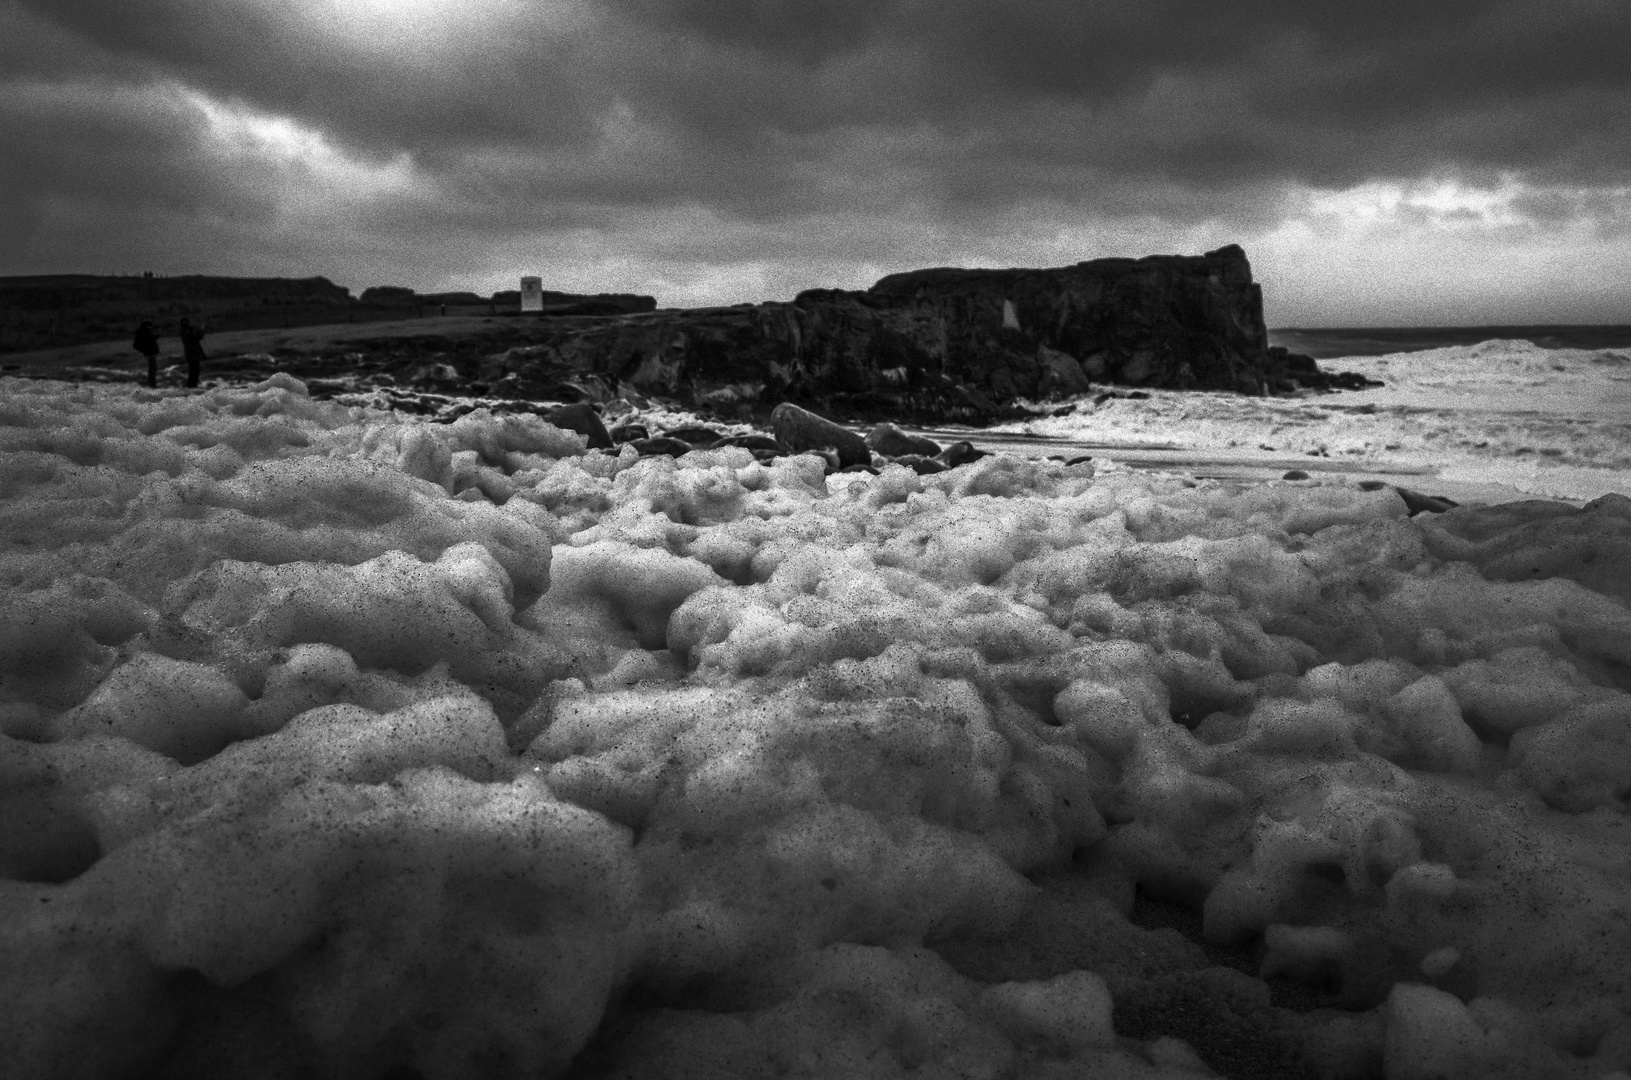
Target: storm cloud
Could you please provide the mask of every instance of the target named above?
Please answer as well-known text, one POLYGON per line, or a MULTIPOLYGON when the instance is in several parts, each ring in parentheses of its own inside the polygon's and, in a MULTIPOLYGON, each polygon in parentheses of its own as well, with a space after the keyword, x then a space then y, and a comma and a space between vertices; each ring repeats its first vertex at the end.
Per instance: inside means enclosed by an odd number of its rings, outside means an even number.
POLYGON ((554 288, 651 291, 671 305, 768 299, 816 285, 863 286, 882 273, 926 264, 1041 265, 1244 242, 1268 288, 1271 323, 1629 321, 1631 248, 1631 8, 1615 0, 1339 4, 1252 0, 1225 6, 1182 0, 1130 3, 841 0, 608 0, 604 3, 404 0, 7 0, 0 2, 1 272, 120 271, 323 274, 356 288, 388 282, 428 287, 512 287, 516 274, 542 272, 554 288))

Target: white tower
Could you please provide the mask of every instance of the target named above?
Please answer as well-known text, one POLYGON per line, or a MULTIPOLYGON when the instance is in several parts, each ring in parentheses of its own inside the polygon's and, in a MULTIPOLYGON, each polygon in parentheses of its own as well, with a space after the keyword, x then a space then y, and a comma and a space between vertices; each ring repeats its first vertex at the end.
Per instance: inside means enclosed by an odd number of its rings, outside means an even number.
POLYGON ((540 277, 532 276, 525 276, 521 278, 520 287, 521 292, 520 307, 521 312, 540 312, 542 308, 542 281, 540 277))

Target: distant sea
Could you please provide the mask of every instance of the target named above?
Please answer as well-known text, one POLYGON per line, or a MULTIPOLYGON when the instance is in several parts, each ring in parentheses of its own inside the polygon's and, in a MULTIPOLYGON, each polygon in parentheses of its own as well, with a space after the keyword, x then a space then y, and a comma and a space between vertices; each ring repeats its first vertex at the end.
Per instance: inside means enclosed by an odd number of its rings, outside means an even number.
POLYGON ((1372 356, 1476 344, 1496 340, 1525 340, 1543 348, 1597 350, 1631 348, 1631 325, 1501 325, 1466 327, 1339 328, 1317 329, 1285 328, 1268 330, 1269 343, 1318 359, 1349 356, 1372 356))

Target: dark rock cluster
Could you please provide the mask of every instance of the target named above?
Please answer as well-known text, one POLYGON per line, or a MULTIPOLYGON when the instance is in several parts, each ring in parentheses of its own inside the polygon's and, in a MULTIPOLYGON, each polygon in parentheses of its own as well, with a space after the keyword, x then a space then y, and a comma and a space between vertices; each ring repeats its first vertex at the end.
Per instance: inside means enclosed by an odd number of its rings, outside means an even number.
POLYGON ((964 439, 944 448, 930 438, 908 434, 892 423, 877 423, 866 436, 792 404, 779 404, 772 414, 773 434, 749 431, 736 433, 701 423, 655 430, 646 423, 626 421, 608 430, 597 409, 586 403, 574 403, 540 413, 556 426, 585 435, 591 450, 630 446, 642 456, 665 455, 677 457, 693 451, 735 446, 749 450, 760 462, 791 454, 813 454, 824 459, 828 472, 877 472, 890 461, 907 466, 921 475, 944 471, 987 455, 964 439))
POLYGON ((923 270, 886 277, 864 292, 812 289, 791 302, 552 320, 540 340, 487 358, 478 380, 505 393, 529 396, 565 384, 597 383, 608 395, 624 385, 699 406, 750 411, 786 401, 842 415, 919 422, 988 422, 1022 414, 1018 402, 1080 395, 1101 384, 1273 394, 1364 385, 1361 377, 1321 372, 1313 359, 1268 347, 1259 288, 1242 249, 1232 245, 1203 255, 1098 260, 1047 270, 923 270))
POLYGON ((1321 370, 1314 359, 1306 355, 1291 352, 1280 346, 1270 346, 1267 350, 1267 359, 1265 363, 1265 382, 1275 393, 1288 393, 1303 390, 1332 391, 1365 389, 1383 384, 1356 372, 1329 372, 1321 370))

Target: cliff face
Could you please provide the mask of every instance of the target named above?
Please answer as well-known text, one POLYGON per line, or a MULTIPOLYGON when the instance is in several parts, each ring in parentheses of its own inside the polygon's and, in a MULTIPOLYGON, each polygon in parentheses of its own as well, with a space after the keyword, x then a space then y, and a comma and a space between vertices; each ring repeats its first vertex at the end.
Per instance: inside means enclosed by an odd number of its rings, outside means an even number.
MULTIPOLYGON (((1052 270, 923 270, 886 277, 869 289, 868 296, 925 306, 947 322, 950 338, 968 343, 997 327, 1007 351, 1033 357, 1028 365, 1015 356, 1010 377, 1022 385, 1068 376, 1068 360, 1076 360, 1085 376, 1099 381, 1181 388, 1257 390, 1259 386, 1257 365, 1268 347, 1260 287, 1252 282, 1250 266, 1241 247, 1231 245, 1198 257, 1156 256, 1140 259, 1103 259, 1052 270)), ((980 370, 979 358, 954 347, 948 359, 974 374, 980 370)))
POLYGON ((522 392, 584 379, 719 405, 795 401, 849 415, 978 420, 1000 415, 1013 400, 1084 392, 1091 382, 1260 393, 1310 384, 1307 371, 1292 371, 1268 351, 1261 297, 1243 250, 1232 245, 1204 255, 1099 260, 1047 270, 923 270, 886 277, 864 292, 812 289, 792 301, 714 309, 668 310, 610 318, 557 318, 544 341, 490 358, 481 380, 522 392))

